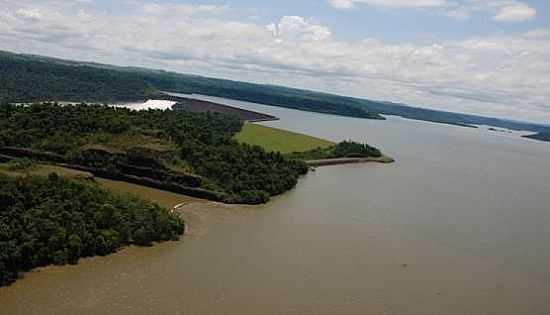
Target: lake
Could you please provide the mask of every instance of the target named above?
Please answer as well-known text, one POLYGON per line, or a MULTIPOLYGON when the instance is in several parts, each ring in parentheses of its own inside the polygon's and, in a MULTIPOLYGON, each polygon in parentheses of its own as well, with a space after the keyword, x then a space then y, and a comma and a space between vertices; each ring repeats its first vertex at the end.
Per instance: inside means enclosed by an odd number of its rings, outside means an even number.
POLYGON ((426 315, 550 314, 550 144, 522 138, 515 134, 421 122, 392 117, 384 122, 325 115, 203 96, 194 97, 275 115, 282 120, 263 124, 336 141, 350 139, 370 142, 398 161, 393 164, 358 164, 323 167, 302 178, 295 189, 261 206, 232 206, 201 203, 191 206, 200 219, 205 231, 182 241, 162 244, 151 248, 129 248, 109 257, 85 259, 77 266, 51 267, 30 273, 10 287, 0 289, 1 314, 351 314, 426 315))

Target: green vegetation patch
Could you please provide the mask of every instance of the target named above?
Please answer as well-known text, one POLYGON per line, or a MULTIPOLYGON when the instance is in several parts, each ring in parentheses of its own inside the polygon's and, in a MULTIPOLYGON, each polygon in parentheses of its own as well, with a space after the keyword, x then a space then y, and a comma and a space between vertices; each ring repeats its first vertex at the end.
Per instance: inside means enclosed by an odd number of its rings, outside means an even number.
POLYGON ((4 100, 12 102, 27 102, 49 100, 62 100, 74 102, 88 101, 107 102, 142 100, 147 98, 155 92, 155 88, 142 80, 134 74, 122 71, 95 66, 91 64, 72 64, 60 62, 53 59, 11 54, 0 52, 0 101, 4 100))
POLYGON ((313 150, 318 148, 323 149, 331 147, 335 144, 329 141, 302 134, 292 132, 251 123, 246 123, 241 131, 235 137, 236 140, 242 143, 261 146, 263 148, 268 151, 280 152, 284 154, 295 152, 303 152, 313 150))
POLYGON ((287 158, 306 161, 309 160, 336 159, 334 158, 379 158, 383 156, 380 150, 365 143, 361 143, 349 140, 347 140, 326 148, 317 148, 309 151, 301 152, 294 152, 286 155, 287 158))
POLYGON ((176 240, 184 231, 184 222, 176 215, 154 203, 140 199, 134 196, 114 194, 94 183, 67 179, 53 173, 48 176, 7 176, 0 174, 0 286, 10 284, 18 278, 20 272, 51 264, 76 264, 80 258, 113 253, 122 247, 133 244, 147 247, 156 241, 176 240))

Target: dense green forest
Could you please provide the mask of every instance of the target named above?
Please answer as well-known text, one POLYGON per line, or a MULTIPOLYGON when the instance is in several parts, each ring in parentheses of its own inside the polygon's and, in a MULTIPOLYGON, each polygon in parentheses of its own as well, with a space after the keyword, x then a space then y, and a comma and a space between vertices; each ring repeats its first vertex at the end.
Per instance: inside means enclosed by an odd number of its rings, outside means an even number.
POLYGON ((56 62, 0 52, 0 101, 21 102, 44 101, 69 101, 110 102, 134 100, 142 100, 149 97, 154 91, 152 87, 138 77, 130 73, 105 69, 89 65, 56 62))
POLYGON ((116 195, 94 184, 81 181, 64 179, 53 173, 48 177, 10 177, 0 174, 0 286, 9 284, 16 280, 20 272, 51 264, 76 264, 80 258, 113 253, 121 247, 132 244, 148 246, 157 241, 176 240, 184 231, 184 223, 178 216, 155 204, 127 195, 116 195))
POLYGON ((377 101, 272 85, 258 84, 204 77, 150 69, 130 67, 121 67, 91 63, 70 61, 46 57, 16 54, 0 51, 0 100, 25 102, 37 100, 109 102, 123 100, 143 99, 160 91, 201 94, 322 113, 363 118, 384 119, 383 115, 393 115, 411 119, 471 127, 478 125, 485 125, 516 130, 524 130, 536 132, 550 132, 550 126, 525 122, 435 110, 388 102, 377 101))
POLYGON ((262 148, 239 143, 231 138, 242 128, 243 122, 236 117, 222 114, 194 113, 166 110, 132 111, 128 109, 86 104, 66 106, 55 104, 34 104, 27 106, 0 105, 0 154, 16 157, 25 157, 81 167, 99 176, 132 181, 163 189, 231 203, 264 203, 271 197, 295 187, 299 176, 308 172, 304 162, 286 159, 280 153, 265 152, 262 148))
POLYGON ((380 150, 365 143, 361 143, 350 140, 346 140, 326 148, 318 148, 303 152, 295 152, 285 155, 289 158, 303 160, 315 160, 337 158, 362 158, 373 157, 377 158, 383 156, 380 150))

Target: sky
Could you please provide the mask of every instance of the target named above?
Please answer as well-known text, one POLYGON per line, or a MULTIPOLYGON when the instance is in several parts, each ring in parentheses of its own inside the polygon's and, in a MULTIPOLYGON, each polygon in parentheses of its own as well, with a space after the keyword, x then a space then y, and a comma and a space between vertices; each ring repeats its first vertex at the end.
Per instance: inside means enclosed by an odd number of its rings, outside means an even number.
POLYGON ((0 50, 130 66, 141 66, 215 77, 289 86, 437 109, 546 123, 550 123, 550 0, 292 0, 264 1, 240 0, 159 0, 155 1, 133 0, 111 1, 99 0, 0 0, 0 50))

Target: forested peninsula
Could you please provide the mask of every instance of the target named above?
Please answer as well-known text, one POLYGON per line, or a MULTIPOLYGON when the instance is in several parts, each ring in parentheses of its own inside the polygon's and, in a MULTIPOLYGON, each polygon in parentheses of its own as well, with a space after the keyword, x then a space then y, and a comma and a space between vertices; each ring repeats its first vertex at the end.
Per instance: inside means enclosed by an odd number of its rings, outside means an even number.
POLYGON ((167 110, 132 111, 128 109, 97 105, 82 104, 70 106, 37 103, 27 106, 21 106, 4 104, 0 108, 0 155, 15 158, 24 157, 88 171, 98 176, 122 180, 189 195, 229 203, 265 203, 271 196, 280 194, 294 187, 299 176, 308 172, 304 162, 286 158, 278 152, 267 152, 260 147, 239 143, 231 138, 242 129, 243 122, 236 117, 214 113, 195 113, 167 110))
POLYGON ((153 203, 134 197, 115 194, 86 179, 68 179, 52 173, 47 177, 25 175, 25 170, 37 162, 90 172, 95 175, 222 202, 255 204, 267 202, 271 196, 285 192, 296 185, 299 176, 309 171, 304 161, 287 159, 279 152, 267 152, 261 147, 238 143, 233 137, 242 127, 243 122, 235 116, 212 113, 192 113, 183 111, 161 110, 135 111, 103 105, 84 104, 62 105, 54 103, 36 103, 25 105, 0 104, 0 162, 8 162, 0 166, 0 286, 10 284, 24 271, 50 264, 76 263, 80 257, 109 254, 126 245, 149 245, 153 242, 177 239, 185 230, 184 222, 175 214, 153 203))

